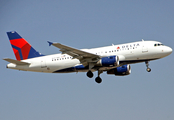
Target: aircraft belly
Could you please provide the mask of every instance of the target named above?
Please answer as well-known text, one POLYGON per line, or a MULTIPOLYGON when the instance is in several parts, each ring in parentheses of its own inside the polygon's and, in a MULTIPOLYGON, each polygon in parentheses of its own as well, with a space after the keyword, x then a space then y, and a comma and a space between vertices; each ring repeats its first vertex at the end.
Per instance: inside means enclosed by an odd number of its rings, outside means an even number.
POLYGON ((55 62, 51 62, 48 67, 50 68, 52 72, 58 71, 65 72, 71 72, 72 71, 73 72, 75 70, 71 69, 76 65, 80 63, 79 60, 70 60, 72 61, 66 60, 68 61, 64 60, 66 61, 61 62, 63 61, 59 62, 61 61, 55 62))

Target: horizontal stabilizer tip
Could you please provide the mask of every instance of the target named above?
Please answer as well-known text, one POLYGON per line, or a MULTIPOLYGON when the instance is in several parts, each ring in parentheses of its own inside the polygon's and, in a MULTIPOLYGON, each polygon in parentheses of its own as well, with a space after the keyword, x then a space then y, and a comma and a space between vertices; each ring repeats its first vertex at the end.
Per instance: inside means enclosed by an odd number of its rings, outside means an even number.
POLYGON ((50 44, 49 45, 50 47, 53 43, 49 41, 46 41, 50 44))

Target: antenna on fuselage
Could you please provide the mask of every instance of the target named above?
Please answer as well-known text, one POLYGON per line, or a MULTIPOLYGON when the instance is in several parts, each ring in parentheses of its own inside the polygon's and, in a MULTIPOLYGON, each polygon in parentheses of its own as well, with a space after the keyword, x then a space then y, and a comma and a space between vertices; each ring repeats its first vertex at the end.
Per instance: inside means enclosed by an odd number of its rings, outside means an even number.
POLYGON ((141 40, 144 42, 144 39, 141 40))

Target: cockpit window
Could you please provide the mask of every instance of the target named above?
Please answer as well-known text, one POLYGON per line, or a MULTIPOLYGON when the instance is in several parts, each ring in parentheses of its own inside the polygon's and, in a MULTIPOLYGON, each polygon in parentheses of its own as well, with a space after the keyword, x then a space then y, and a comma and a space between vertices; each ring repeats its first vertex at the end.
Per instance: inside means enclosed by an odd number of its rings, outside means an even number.
POLYGON ((165 46, 163 44, 159 43, 158 44, 154 44, 154 46, 165 46))

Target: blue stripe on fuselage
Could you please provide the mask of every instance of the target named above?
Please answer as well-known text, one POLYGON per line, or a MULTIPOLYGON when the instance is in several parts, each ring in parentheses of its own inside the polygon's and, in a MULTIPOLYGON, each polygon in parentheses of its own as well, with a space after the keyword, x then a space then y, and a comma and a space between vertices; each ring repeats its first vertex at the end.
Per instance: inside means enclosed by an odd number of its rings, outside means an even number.
POLYGON ((83 65, 79 65, 77 66, 68 68, 55 71, 52 73, 63 73, 72 72, 76 72, 80 70, 83 70, 88 69, 88 66, 84 67, 83 65))

